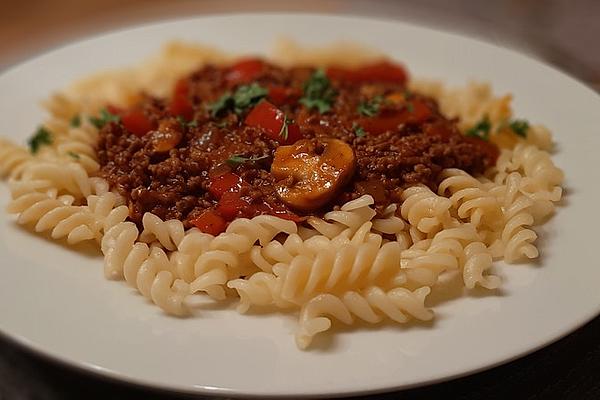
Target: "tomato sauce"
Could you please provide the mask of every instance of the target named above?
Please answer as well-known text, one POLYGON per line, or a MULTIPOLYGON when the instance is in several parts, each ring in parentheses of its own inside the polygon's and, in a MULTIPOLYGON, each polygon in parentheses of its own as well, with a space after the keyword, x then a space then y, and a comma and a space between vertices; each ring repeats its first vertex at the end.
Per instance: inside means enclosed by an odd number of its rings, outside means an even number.
POLYGON ((162 99, 145 96, 128 110, 108 109, 119 117, 105 124, 100 131, 98 154, 101 165, 100 175, 128 200, 131 220, 139 224, 144 212, 151 212, 164 219, 179 219, 188 227, 195 226, 208 233, 219 234, 234 218, 270 214, 300 222, 308 215, 317 214, 365 194, 373 195, 378 210, 393 202, 399 202, 403 188, 420 183, 436 188, 440 171, 445 168, 459 168, 476 175, 495 164, 499 152, 495 146, 481 139, 463 136, 457 129, 456 121, 443 117, 434 99, 406 90, 407 74, 401 65, 386 61, 355 69, 330 68, 325 71, 301 67, 285 69, 259 59, 248 58, 228 66, 208 65, 177 82, 170 97, 162 99), (297 175, 276 179, 271 172, 274 155, 279 147, 292 145, 301 140, 312 142, 311 146, 298 148, 318 149, 320 141, 336 139, 351 147, 353 155, 349 180, 331 184, 331 193, 326 204, 309 211, 295 209, 278 195, 278 188, 299 179, 297 175))

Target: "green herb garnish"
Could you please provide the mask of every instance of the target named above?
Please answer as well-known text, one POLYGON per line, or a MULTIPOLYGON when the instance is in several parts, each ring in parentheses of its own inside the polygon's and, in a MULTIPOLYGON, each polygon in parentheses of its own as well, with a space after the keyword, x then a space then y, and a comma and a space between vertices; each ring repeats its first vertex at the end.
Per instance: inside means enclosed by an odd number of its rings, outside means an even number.
POLYGON ((527 133, 529 129, 529 124, 527 120, 521 120, 517 119, 512 121, 509 125, 510 129, 517 135, 522 137, 525 138, 527 137, 527 133))
POLYGON ((90 122, 99 129, 100 129, 105 125, 108 123, 113 122, 120 122, 120 116, 115 114, 110 113, 106 108, 103 108, 100 112, 100 116, 98 117, 90 117, 90 122))
POLYGON ((233 96, 234 101, 235 105, 235 110, 236 114, 241 114, 245 110, 257 104, 261 100, 268 95, 268 90, 256 83, 252 83, 254 84, 240 86, 236 91, 233 96))
POLYGON ((487 115, 486 115, 474 126, 467 131, 464 135, 471 137, 475 137, 487 141, 489 138, 491 128, 491 124, 489 119, 487 115))
POLYGON ((358 123, 353 123, 352 129, 354 133, 357 137, 363 137, 367 134, 363 127, 357 124, 358 123))
POLYGON ((46 145, 50 145, 52 142, 52 136, 50 132, 42 126, 37 129, 37 130, 33 136, 28 140, 28 144, 30 148, 31 153, 36 154, 39 150, 41 146, 46 145))
POLYGON ((409 113, 413 113, 414 111, 414 105, 411 103, 406 103, 406 108, 409 113))
POLYGON ((316 108, 320 114, 328 112, 331 108, 336 93, 331 86, 329 81, 323 69, 317 69, 312 75, 308 81, 304 84, 304 96, 298 101, 309 109, 316 108))
POLYGON ((81 118, 79 114, 75 114, 70 121, 70 126, 73 127, 79 127, 81 124, 81 118))
POLYGON ((230 93, 226 93, 214 102, 209 105, 209 109, 213 118, 223 114, 230 109, 234 108, 234 102, 233 97, 230 93))
POLYGON ((358 113, 365 116, 370 117, 375 116, 379 111, 380 107, 383 102, 383 98, 380 94, 371 99, 360 103, 357 108, 358 113))
POLYGON ((239 86, 234 93, 226 93, 208 107, 213 118, 224 114, 228 111, 233 111, 239 115, 249 108, 254 106, 268 94, 268 90, 256 83, 251 83, 253 84, 239 86))
POLYGON ((81 158, 80 155, 72 151, 68 151, 67 154, 68 155, 76 160, 79 160, 81 158))
POLYGON ((227 159, 226 163, 233 167, 235 167, 242 164, 250 162, 256 162, 269 158, 269 155, 258 156, 249 157, 245 157, 241 155, 233 155, 227 159))
POLYGON ((197 121, 193 120, 192 121, 188 121, 182 116, 177 116, 176 118, 177 120, 180 124, 182 128, 191 127, 197 127, 197 121))

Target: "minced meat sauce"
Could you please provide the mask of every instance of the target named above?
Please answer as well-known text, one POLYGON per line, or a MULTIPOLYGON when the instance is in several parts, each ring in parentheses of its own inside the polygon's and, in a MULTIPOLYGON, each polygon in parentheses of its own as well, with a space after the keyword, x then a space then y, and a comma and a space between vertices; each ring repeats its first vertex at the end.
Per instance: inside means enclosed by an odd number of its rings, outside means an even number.
POLYGON ((138 103, 128 110, 109 106, 103 113, 104 123, 100 132, 98 155, 102 167, 99 174, 128 200, 131 220, 139 224, 144 213, 151 212, 163 219, 180 219, 186 227, 195 226, 208 233, 216 234, 224 230, 228 222, 236 218, 268 214, 299 221, 306 215, 316 215, 365 194, 373 195, 378 210, 393 202, 399 202, 402 188, 421 183, 435 189, 440 171, 445 168, 459 168, 473 174, 481 173, 496 162, 498 151, 495 146, 477 138, 463 136, 456 127, 456 122, 443 116, 434 100, 406 90, 406 75, 402 67, 388 62, 381 62, 356 69, 330 68, 326 70, 301 67, 285 69, 258 59, 246 59, 225 67, 208 65, 177 83, 170 99, 160 99, 142 95, 138 103))

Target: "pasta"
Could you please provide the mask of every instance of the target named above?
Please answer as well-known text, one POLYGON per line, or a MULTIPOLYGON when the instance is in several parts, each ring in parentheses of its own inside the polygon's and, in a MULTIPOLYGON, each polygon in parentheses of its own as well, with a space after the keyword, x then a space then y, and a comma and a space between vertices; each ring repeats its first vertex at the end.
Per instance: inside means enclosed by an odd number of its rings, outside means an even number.
MULTIPOLYGON (((100 240, 103 232, 127 218, 128 210, 126 206, 120 204, 120 198, 112 192, 107 192, 100 195, 89 195, 86 200, 86 205, 80 206, 74 204, 75 198, 71 195, 61 195, 57 196, 56 192, 52 193, 46 193, 33 190, 24 192, 24 185, 13 184, 13 193, 14 198, 7 207, 7 212, 18 214, 17 223, 26 224, 32 223, 36 232, 51 231, 51 238, 56 239, 66 237, 69 244, 73 244, 92 239, 100 240)), ((45 187, 46 182, 41 182, 40 186, 45 187)), ((32 183, 36 181, 24 181, 32 183)), ((34 189, 35 185, 28 189, 34 189)))
POLYGON ((44 180, 49 182, 51 186, 60 192, 68 193, 79 199, 91 195, 92 189, 88 174, 79 164, 72 162, 65 164, 49 161, 42 161, 31 164, 24 169, 22 179, 26 181, 31 180, 44 180))
POLYGON ((167 250, 175 250, 183 239, 185 234, 183 225, 180 221, 176 220, 163 221, 155 215, 147 212, 143 217, 142 222, 144 230, 142 232, 139 238, 142 242, 150 243, 156 240, 167 250))
POLYGON ((0 138, 0 177, 19 178, 25 166, 34 159, 29 151, 6 140, 0 138))
POLYGON ((433 234, 447 227, 453 226, 456 223, 449 213, 452 202, 447 198, 435 195, 429 188, 422 186, 417 186, 406 189, 403 193, 402 198, 401 214, 404 219, 408 221, 414 231, 419 232, 414 234, 413 241, 418 238, 418 234, 433 234))
POLYGON ((449 198, 452 204, 452 211, 463 221, 473 223, 476 227, 480 226, 492 229, 498 225, 498 221, 502 218, 502 213, 501 206, 496 196, 486 190, 483 184, 473 177, 461 170, 455 169, 447 169, 442 172, 442 177, 446 177, 440 183, 438 190, 439 195, 450 194, 449 198))
POLYGON ((425 298, 430 292, 430 287, 422 287, 412 292, 404 288, 396 288, 386 292, 378 287, 370 287, 360 291, 349 291, 339 297, 329 294, 321 294, 308 301, 303 307, 300 314, 300 326, 296 336, 296 342, 299 348, 304 349, 309 345, 315 335, 331 328, 331 320, 326 315, 332 316, 346 324, 352 324, 355 316, 369 323, 379 323, 384 316, 400 323, 408 322, 409 316, 425 321, 430 319, 434 316, 424 305, 425 298))
MULTIPOLYGON (((433 97, 446 117, 458 119, 457 128, 465 134, 480 126, 499 153, 494 165, 475 174, 455 167, 435 170, 437 180, 408 185, 394 192, 393 201, 383 202, 370 193, 346 197, 333 208, 301 218, 279 210, 243 215, 222 199, 230 199, 238 208, 251 207, 235 190, 203 186, 192 180, 180 182, 164 171, 160 178, 196 192, 208 192, 219 199, 222 215, 235 215, 226 222, 214 217, 204 229, 181 218, 141 209, 125 189, 127 176, 117 185, 101 173, 107 155, 99 150, 102 132, 97 115, 108 104, 114 107, 126 107, 139 100, 141 90, 156 96, 166 96, 182 77, 207 63, 226 63, 230 57, 211 49, 171 43, 159 57, 142 66, 90 78, 51 98, 43 104, 50 116, 42 128, 40 142, 33 152, 0 138, 0 176, 8 178, 11 197, 6 211, 16 215, 16 222, 71 244, 87 241, 97 241, 104 256, 104 276, 111 280, 122 280, 168 314, 183 317, 192 314, 194 299, 206 296, 213 300, 238 299, 237 310, 243 314, 253 308, 277 309, 299 317, 295 343, 302 349, 308 348, 315 336, 330 329, 338 321, 349 326, 358 319, 373 325, 387 319, 401 324, 414 319, 426 322, 434 317, 427 305, 427 296, 436 290, 443 277, 452 274, 460 275, 465 288, 493 290, 501 287, 502 279, 493 272, 495 259, 514 264, 538 257, 536 226, 551 217, 562 198, 563 173, 551 159, 552 140, 549 130, 540 125, 527 125, 527 135, 514 133, 524 127, 512 124, 511 95, 495 97, 487 84, 471 83, 464 88, 450 89, 438 82, 412 81, 409 89, 433 97)), ((295 62, 289 51, 279 57, 280 64, 338 65, 340 59, 333 50, 321 51, 327 59, 294 45, 295 62)), ((168 130, 159 141, 146 141, 143 145, 153 149, 150 157, 167 158, 176 153, 171 142, 182 140, 168 130)), ((271 156, 237 155, 227 160, 231 166, 246 162, 257 163, 271 156)), ((292 135, 294 122, 285 119, 279 134, 292 135)), ((385 104, 406 100, 407 94, 394 93, 385 104)), ((314 203, 326 185, 312 187, 314 203)), ((365 55, 364 63, 382 59, 377 53, 365 55)), ((418 176, 423 166, 417 163, 407 176, 418 176)), ((154 182, 143 176, 140 186, 150 189, 154 182)), ((197 123, 178 117, 181 128, 197 123)), ((379 165, 386 174, 393 156, 379 165)), ((304 165, 318 160, 327 152, 327 147, 304 165)), ((250 193, 239 178, 237 190, 250 193)), ((343 163, 343 151, 330 164, 343 163)), ((294 183, 301 178, 299 173, 286 181, 294 183)), ((193 169, 202 161, 191 156, 193 169)), ((237 101, 233 98, 223 100, 224 105, 237 101)), ((330 140, 327 146, 341 145, 330 140)), ((174 168, 184 168, 173 160, 174 168)))
POLYGON ((231 282, 228 286, 246 292, 240 309, 247 309, 253 302, 253 298, 258 298, 258 305, 263 305, 270 300, 285 304, 291 303, 300 305, 319 293, 340 293, 353 288, 358 288, 381 283, 396 282, 391 278, 399 273, 401 246, 398 242, 382 243, 381 235, 369 234, 371 222, 367 222, 350 238, 343 233, 331 240, 315 236, 305 241, 302 250, 295 255, 285 254, 286 262, 279 262, 271 267, 273 273, 260 272, 256 279, 251 279, 247 282, 238 279, 231 282))
POLYGON ((184 302, 186 296, 190 293, 189 284, 179 279, 174 279, 174 268, 163 249, 156 247, 149 247, 146 243, 136 242, 138 232, 135 224, 128 222, 123 222, 110 228, 103 238, 101 247, 105 257, 105 276, 110 279, 119 279, 124 278, 129 285, 135 288, 145 297, 153 302, 167 312, 174 315, 183 316, 189 312, 184 302))

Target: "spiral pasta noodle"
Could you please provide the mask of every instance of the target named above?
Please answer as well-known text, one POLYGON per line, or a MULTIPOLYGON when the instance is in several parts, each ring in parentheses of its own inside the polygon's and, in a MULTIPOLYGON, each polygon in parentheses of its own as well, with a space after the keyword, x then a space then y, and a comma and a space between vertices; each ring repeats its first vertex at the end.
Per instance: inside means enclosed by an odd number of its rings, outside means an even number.
POLYGON ((423 321, 430 320, 433 316, 432 312, 425 307, 424 302, 426 297, 430 292, 430 287, 424 287, 411 291, 404 288, 396 288, 386 292, 378 287, 370 287, 360 291, 350 291, 338 296, 330 294, 321 294, 308 301, 302 308, 300 315, 299 327, 296 336, 296 342, 299 348, 304 349, 309 346, 315 335, 331 328, 331 317, 349 325, 353 323, 355 317, 373 324, 380 322, 385 317, 400 323, 406 323, 410 316, 423 321))
POLYGON ((26 166, 23 171, 22 176, 22 180, 45 180, 52 183, 50 184, 60 192, 63 192, 74 196, 78 198, 86 197, 92 194, 92 188, 90 182, 89 175, 82 166, 74 162, 70 162, 66 164, 54 161, 39 161, 26 166))
POLYGON ((176 220, 172 220, 164 221, 157 216, 151 213, 145 213, 142 218, 143 230, 140 236, 139 240, 143 242, 150 243, 156 240, 167 250, 175 250, 185 236, 185 232, 182 221, 176 220))
POLYGON ((110 279, 125 279, 128 284, 138 290, 142 295, 168 313, 173 315, 182 316, 186 315, 190 312, 183 300, 190 294, 189 285, 185 281, 175 278, 174 268, 164 250, 158 247, 149 247, 146 243, 136 242, 138 231, 134 224, 130 222, 123 222, 112 227, 105 235, 102 240, 101 248, 105 258, 105 276, 110 279))
POLYGON ((281 296, 283 281, 273 274, 260 271, 253 274, 248 279, 235 279, 228 282, 226 286, 237 291, 240 299, 237 308, 238 312, 243 313, 247 312, 251 306, 269 306, 273 305, 279 308, 289 308, 295 306, 295 304, 285 300, 281 296))
POLYGON ((241 275, 239 259, 236 254, 225 250, 209 250, 198 257, 194 264, 194 274, 196 277, 190 284, 190 288, 193 294, 200 291, 205 292, 211 297, 217 300, 222 300, 226 297, 225 286, 228 281, 241 275))
POLYGON ((302 302, 311 297, 316 293, 333 293, 348 289, 376 283, 378 278, 398 272, 400 267, 399 263, 401 250, 400 245, 396 242, 389 242, 382 245, 381 239, 375 238, 359 245, 347 244, 342 246, 335 251, 321 251, 312 259, 303 255, 296 256, 287 266, 280 265, 279 275, 282 279, 282 298, 289 301, 302 302))
POLYGON ((196 277, 195 272, 195 263, 199 256, 208 251, 211 243, 214 237, 210 235, 193 228, 188 231, 178 245, 178 249, 171 254, 171 260, 174 264, 177 272, 177 276, 189 283, 193 281, 196 277))
POLYGON ((487 289, 495 289, 499 287, 501 283, 501 281, 499 277, 492 275, 484 275, 484 272, 492 266, 492 255, 483 243, 479 242, 472 242, 467 245, 464 250, 466 260, 463 267, 463 279, 466 287, 472 289, 477 284, 487 289))
POLYGON ((534 193, 538 191, 552 191, 561 184, 564 178, 563 172, 554 165, 548 152, 543 151, 532 145, 518 144, 514 149, 503 151, 496 165, 496 174, 494 179, 498 183, 503 183, 510 172, 520 172, 524 178, 521 184, 520 190, 530 193, 534 193))
MULTIPOLYGON (((272 241, 263 246, 257 245, 253 246, 250 252, 250 261, 261 270, 269 273, 273 272, 274 265, 281 262, 286 263, 291 262, 294 257, 300 254, 314 253, 314 246, 310 244, 317 244, 315 240, 309 240, 304 241, 299 235, 294 233, 289 235, 283 243, 276 241, 272 241)), ((321 243, 325 242, 326 247, 329 243, 329 239, 324 241, 317 239, 321 243)))
POLYGON ((251 219, 241 218, 236 219, 227 227, 226 231, 218 236, 211 244, 211 249, 216 250, 228 250, 239 254, 249 251, 257 241, 262 245, 269 243, 277 234, 282 233, 290 234, 297 232, 297 227, 294 222, 268 215, 261 215, 251 219))
POLYGON ((503 226, 488 236, 495 241, 489 240, 494 257, 503 257, 505 261, 510 263, 525 259, 535 258, 540 254, 534 243, 537 238, 537 233, 530 227, 542 221, 554 212, 555 207, 554 203, 560 200, 562 192, 561 187, 552 185, 562 179, 562 175, 552 175, 554 180, 549 183, 537 184, 539 190, 533 193, 530 192, 531 188, 530 184, 524 182, 528 177, 517 171, 513 171, 502 177, 503 184, 496 186, 492 190, 499 199, 502 205, 503 215, 503 226))
POLYGON ((66 237, 69 244, 73 244, 92 239, 100 240, 102 233, 118 223, 124 221, 128 214, 127 206, 118 206, 119 197, 109 191, 102 196, 90 195, 87 200, 88 205, 84 206, 73 205, 74 197, 70 195, 64 195, 58 196, 41 192, 34 191, 21 194, 11 201, 7 208, 7 212, 18 214, 17 222, 21 224, 33 223, 35 232, 50 231, 52 239, 60 239, 66 237))
POLYGON ((327 237, 332 238, 337 236, 345 230, 351 235, 366 222, 371 220, 377 213, 370 207, 375 202, 371 195, 364 195, 359 198, 345 203, 338 211, 331 211, 325 214, 323 219, 315 217, 309 217, 307 221, 309 225, 313 227, 318 233, 327 237))
POLYGON ((373 227, 373 231, 386 235, 394 235, 396 240, 400 245, 403 250, 411 246, 413 242, 410 232, 410 224, 409 224, 396 214, 398 208, 396 204, 392 204, 384 210, 381 216, 372 220, 373 227))
MULTIPOLYGON (((400 261, 401 247, 398 242, 391 242, 383 243, 380 235, 372 235, 367 239, 357 244, 350 241, 343 244, 331 244, 314 253, 303 252, 290 258, 288 262, 278 262, 273 268, 272 280, 265 286, 266 273, 261 273, 261 279, 242 284, 234 281, 229 287, 236 288, 243 287, 246 291, 251 290, 254 284, 258 284, 262 288, 255 288, 254 292, 263 292, 267 290, 278 290, 270 294, 271 300, 280 299, 291 303, 300 304, 320 293, 339 293, 346 290, 360 288, 380 282, 391 281, 391 276, 400 273, 400 261)), ((261 296, 260 304, 264 304, 266 296, 261 296)), ((246 302, 251 301, 251 296, 247 296, 246 302)), ((248 308, 246 303, 242 308, 248 308)))
POLYGON ((82 166, 88 174, 94 173, 100 169, 96 154, 95 144, 98 138, 98 129, 85 119, 79 127, 72 127, 68 128, 66 137, 57 139, 56 150, 59 156, 67 160, 76 162, 82 166))
POLYGON ((487 190, 483 186, 479 181, 462 170, 456 169, 447 169, 442 172, 443 180, 439 183, 438 192, 440 195, 449 194, 449 198, 452 203, 452 208, 461 220, 472 223, 476 226, 482 225, 493 228, 497 226, 502 217, 502 210, 497 198, 487 190))
POLYGON ((428 234, 434 234, 445 228, 456 225, 456 221, 450 214, 450 210, 452 203, 449 199, 435 194, 428 188, 422 185, 407 188, 402 195, 401 215, 404 219, 409 222, 412 228, 410 232, 413 242, 416 242, 428 234))
POLYGON ((407 281, 414 286, 431 286, 435 284, 442 273, 446 271, 459 269, 464 263, 464 248, 467 243, 480 240, 474 225, 465 224, 459 227, 447 229, 438 233, 431 239, 421 241, 402 253, 401 267, 406 274, 407 281))
POLYGON ((31 162, 34 158, 29 151, 21 146, 19 146, 7 140, 0 138, 0 177, 19 178, 25 166, 31 162))

